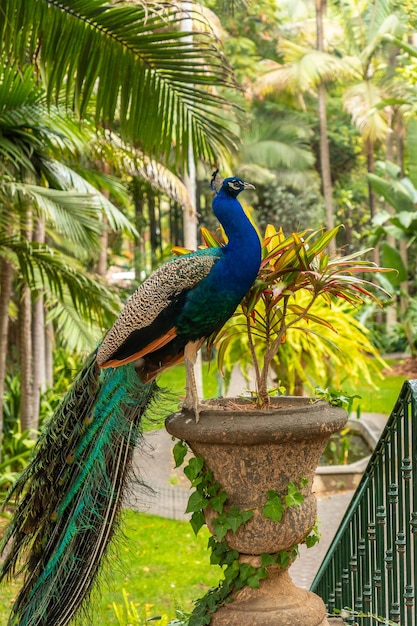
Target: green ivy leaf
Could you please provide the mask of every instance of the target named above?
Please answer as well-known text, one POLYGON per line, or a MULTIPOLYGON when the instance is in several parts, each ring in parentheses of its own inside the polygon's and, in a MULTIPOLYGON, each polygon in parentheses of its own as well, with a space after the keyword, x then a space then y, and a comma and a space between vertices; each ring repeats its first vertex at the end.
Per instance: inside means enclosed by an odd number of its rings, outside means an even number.
POLYGON ((208 472, 206 477, 207 487, 207 494, 211 496, 216 496, 220 493, 221 489, 220 483, 218 482, 211 483, 212 477, 211 479, 212 474, 208 472))
POLYGON ((199 511, 194 511, 190 519, 190 523, 195 535, 197 535, 202 526, 205 524, 205 518, 204 514, 201 510, 199 511))
POLYGON ((249 564, 244 562, 243 561, 240 565, 239 572, 239 577, 241 581, 246 583, 250 577, 252 577, 256 576, 256 568, 249 564))
POLYGON ((269 566, 275 564, 275 557, 267 553, 263 553, 261 556, 261 567, 264 568, 269 566))
POLYGON ((223 491, 217 495, 211 498, 210 499, 210 505, 212 509, 219 513, 223 511, 225 501, 226 501, 227 497, 227 493, 223 491))
POLYGON ((259 588, 259 579, 256 575, 248 578, 246 582, 247 585, 252 588, 259 588))
POLYGON ((188 622, 188 626, 205 626, 209 624, 211 620, 211 616, 206 614, 207 615, 191 615, 189 620, 188 622))
POLYGON ((315 535, 308 535, 306 538, 305 543, 307 548, 310 548, 317 544, 320 540, 320 537, 321 536, 313 534, 315 535))
POLYGON ((186 443, 184 441, 180 440, 174 445, 173 450, 173 454, 175 462, 175 468, 176 468, 180 467, 183 463, 188 451, 188 447, 186 443))
POLYGON ((225 580, 229 582, 232 581, 238 577, 240 572, 240 566, 239 562, 236 560, 229 565, 225 568, 224 573, 225 580))
POLYGON ((230 510, 228 517, 228 523, 230 527, 231 530, 235 533, 241 524, 241 520, 240 513, 239 509, 235 508, 234 508, 230 510))
POLYGON ((247 579, 249 576, 254 574, 256 570, 253 566, 243 561, 240 565, 240 577, 243 579, 247 579))
POLYGON ((307 548, 311 548, 319 542, 321 538, 321 533, 319 532, 317 523, 316 523, 311 530, 310 534, 306 537, 305 542, 307 548))
POLYGON ((214 527, 214 531, 217 539, 220 541, 222 541, 226 535, 228 531, 229 530, 227 526, 221 522, 219 523, 215 523, 214 527))
POLYGON ((186 513, 190 513, 197 512, 204 508, 208 505, 208 501, 204 497, 199 491, 194 491, 190 496, 187 504, 186 513))
POLYGON ((281 567, 282 569, 286 569, 290 563, 291 559, 289 552, 285 551, 286 550, 282 550, 278 553, 277 558, 277 562, 281 567))
POLYGON ((196 478, 197 479, 204 466, 204 459, 201 457, 192 457, 187 465, 184 469, 184 473, 192 484, 196 478))
POLYGON ((268 576, 267 572, 264 568, 260 568, 256 570, 255 574, 249 577, 246 582, 250 588, 259 588, 260 581, 268 576))
POLYGON ((263 509, 263 514, 265 517, 277 522, 281 521, 284 511, 284 506, 280 497, 275 490, 270 490, 267 494, 267 501, 263 509))
POLYGON ((297 486, 292 482, 289 482, 288 485, 287 495, 285 497, 285 503, 287 507, 297 507, 301 505, 304 500, 304 496, 299 490, 297 486))
POLYGON ((254 514, 253 511, 249 510, 244 510, 240 512, 240 515, 242 520, 242 524, 246 523, 248 520, 252 518, 254 514))

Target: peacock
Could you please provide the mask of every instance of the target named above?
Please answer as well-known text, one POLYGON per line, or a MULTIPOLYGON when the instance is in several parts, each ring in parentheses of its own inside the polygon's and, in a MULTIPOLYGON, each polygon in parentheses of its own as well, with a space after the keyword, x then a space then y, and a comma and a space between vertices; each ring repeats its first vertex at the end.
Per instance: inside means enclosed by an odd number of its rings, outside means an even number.
MULTIPOLYGON (((140 421, 158 399, 157 376, 167 368, 185 360, 187 379, 184 407, 199 418, 199 402, 193 368, 197 352, 206 338, 219 328, 229 319, 257 276, 261 260, 261 246, 259 237, 237 198, 241 191, 255 187, 235 176, 222 180, 213 201, 213 211, 229 238, 226 246, 203 249, 169 260, 149 276, 129 298, 123 310, 94 353, 89 356, 57 410, 38 440, 30 463, 11 489, 5 501, 16 503, 14 515, 6 530, 1 546, 3 558, 0 579, 24 572, 24 581, 9 618, 8 626, 65 626, 77 614, 88 597, 104 556, 117 528, 124 493, 132 471, 132 453, 140 438, 140 421)), ((215 189, 216 171, 210 186, 215 189)))

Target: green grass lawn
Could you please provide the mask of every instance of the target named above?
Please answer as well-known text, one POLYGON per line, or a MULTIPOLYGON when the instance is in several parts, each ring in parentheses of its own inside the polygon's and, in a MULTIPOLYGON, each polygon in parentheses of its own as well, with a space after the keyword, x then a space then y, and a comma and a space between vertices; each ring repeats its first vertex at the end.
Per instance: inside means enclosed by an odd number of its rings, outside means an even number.
MULTIPOLYGON (((407 378, 405 376, 395 375, 395 369, 391 373, 388 368, 384 374, 384 378, 382 379, 375 375, 373 379, 375 387, 369 385, 363 381, 356 381, 346 378, 341 386, 343 391, 351 395, 358 395, 361 397, 355 400, 353 404, 354 413, 359 405, 361 412, 381 413, 389 415, 392 411, 403 384, 407 378)), ((388 365, 393 367, 402 361, 387 360, 388 365)))
POLYGON ((352 395, 359 395, 362 399, 355 399, 353 406, 353 412, 359 405, 361 412, 366 412, 381 413, 389 415, 393 408, 405 379, 404 377, 398 376, 392 377, 388 376, 382 381, 376 380, 377 388, 373 388, 360 382, 356 383, 349 382, 345 382, 342 389, 352 395))
MULTIPOLYGON (((119 535, 124 537, 115 548, 115 554, 107 562, 99 589, 93 594, 92 615, 86 622, 92 626, 114 626, 118 624, 112 604, 124 605, 123 590, 126 591, 128 599, 136 605, 138 614, 142 618, 160 615, 162 619, 153 623, 164 626, 175 617, 175 609, 192 610, 192 601, 204 595, 208 588, 216 585, 221 577, 220 567, 210 565, 207 547, 208 531, 204 528, 195 536, 189 523, 170 520, 131 511, 124 511, 122 531, 119 535)), ((6 624, 10 605, 20 585, 13 583, 4 585, 0 589, 0 624, 6 624)), ((129 625, 137 626, 136 622, 129 625)))

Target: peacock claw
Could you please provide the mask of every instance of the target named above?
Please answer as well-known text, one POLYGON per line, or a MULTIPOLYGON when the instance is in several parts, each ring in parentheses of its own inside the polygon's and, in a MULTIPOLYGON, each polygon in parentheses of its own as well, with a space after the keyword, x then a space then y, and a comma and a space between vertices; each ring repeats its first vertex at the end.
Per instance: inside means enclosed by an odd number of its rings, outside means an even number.
POLYGON ((198 404, 198 398, 196 403, 195 401, 194 403, 194 398, 190 397, 186 397, 183 402, 181 407, 183 410, 192 412, 194 415, 196 423, 198 423, 200 418, 200 408, 198 404))

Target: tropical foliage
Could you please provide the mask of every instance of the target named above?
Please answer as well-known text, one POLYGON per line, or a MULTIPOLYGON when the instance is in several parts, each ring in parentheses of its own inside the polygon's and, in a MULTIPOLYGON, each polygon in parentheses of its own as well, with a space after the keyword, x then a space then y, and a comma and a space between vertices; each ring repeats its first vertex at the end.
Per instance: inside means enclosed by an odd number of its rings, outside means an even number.
POLYGON ((139 144, 143 152, 168 156, 174 148, 177 159, 183 162, 188 158, 183 148, 191 138, 196 156, 215 158, 221 146, 227 145, 233 135, 223 118, 226 101, 214 91, 220 87, 228 88, 236 86, 230 67, 219 51, 209 23, 191 2, 183 12, 181 4, 157 2, 112 4, 99 0, 67 0, 57 3, 51 0, 13 2, 2 0, 0 7, 2 17, 0 34, 4 53, 11 52, 16 62, 26 64, 28 57, 45 83, 48 102, 68 107, 82 118, 89 114, 93 105, 94 120, 99 126, 120 128, 122 138, 139 144), (191 32, 180 27, 191 17, 197 26, 190 41, 191 32))
POLYGON ((397 187, 408 178, 415 188, 416 68, 416 13, 410 4, 364 0, 360 2, 327 3, 326 13, 319 15, 313 2, 279 2, 279 8, 266 0, 250 3, 246 16, 240 20, 225 18, 223 22, 229 34, 225 44, 245 90, 249 124, 242 136, 243 146, 237 164, 238 171, 257 185, 257 194, 252 203, 264 212, 264 198, 275 203, 278 219, 271 222, 278 226, 285 224, 285 233, 294 213, 302 216, 302 205, 286 199, 304 193, 319 195, 323 212, 318 213, 313 203, 305 201, 304 219, 299 219, 295 232, 306 226, 332 225, 329 215, 329 190, 333 224, 343 224, 334 242, 345 254, 370 246, 374 262, 402 271, 375 277, 396 298, 395 304, 368 318, 367 325, 376 324, 379 335, 389 336, 386 330, 403 326, 403 349, 415 352, 405 316, 417 292, 415 264, 416 252, 412 217, 415 207, 412 189, 407 186, 408 204, 403 203, 400 217, 395 203, 400 200, 385 192, 393 183, 392 167, 380 168, 381 162, 394 164, 397 187), (295 148, 302 147, 304 154, 313 158, 307 162, 300 152, 289 167, 295 148), (263 135, 267 141, 262 141, 260 152, 252 138, 263 135), (246 62, 233 56, 240 50, 245 50, 246 62), (328 142, 328 160, 321 147, 328 142), (269 135, 262 130, 270 123, 269 135), (281 137, 287 137, 288 149, 281 137))
MULTIPOLYGON (((377 356, 376 351, 367 339, 366 330, 352 316, 346 306, 353 308, 362 305, 366 298, 378 302, 373 283, 368 280, 367 275, 385 271, 372 263, 359 259, 364 253, 355 253, 342 257, 329 257, 328 248, 338 229, 330 231, 306 231, 285 236, 282 230, 268 226, 263 239, 263 257, 259 276, 231 319, 209 342, 217 347, 220 369, 227 358, 229 369, 232 362, 248 363, 248 354, 255 377, 257 402, 262 407, 269 406, 270 397, 268 385, 272 368, 278 379, 278 386, 285 385, 293 392, 297 378, 314 386, 328 383, 330 370, 340 366, 354 375, 364 376, 371 383, 369 355, 377 356)), ((219 241, 210 233, 204 232, 207 246, 219 245, 219 241)))

